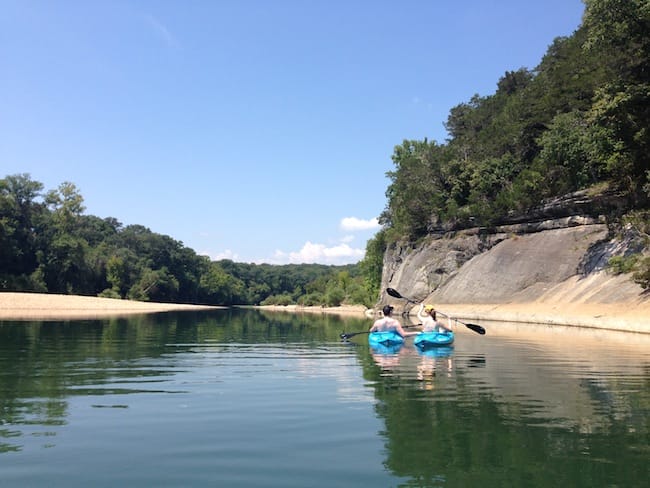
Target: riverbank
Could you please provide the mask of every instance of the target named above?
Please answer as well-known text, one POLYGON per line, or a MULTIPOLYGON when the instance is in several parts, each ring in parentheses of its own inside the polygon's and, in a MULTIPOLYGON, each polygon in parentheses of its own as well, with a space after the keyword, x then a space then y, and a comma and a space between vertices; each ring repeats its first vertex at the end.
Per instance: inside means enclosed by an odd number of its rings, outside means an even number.
POLYGON ((484 321, 567 326, 641 333, 650 334, 650 303, 640 301, 611 304, 541 302, 506 304, 453 304, 437 306, 439 310, 466 322, 484 320, 484 321))
MULTIPOLYGON (((650 303, 643 300, 633 302, 594 304, 554 302, 540 302, 497 304, 435 304, 440 312, 465 322, 478 322, 482 321, 565 326, 612 330, 650 334, 650 303)), ((335 313, 343 315, 365 316, 369 318, 375 318, 379 316, 377 311, 360 306, 326 307, 302 307, 292 305, 288 306, 255 307, 275 311, 285 311, 295 313, 335 313)), ((415 318, 416 307, 410 311, 412 321, 415 318)), ((401 313, 402 309, 396 304, 396 312, 401 313)))
MULTIPOLYGON (((436 304, 437 309, 441 312, 464 321, 482 321, 525 323, 547 325, 573 326, 634 332, 650 334, 650 303, 646 299, 633 302, 598 304, 547 302, 514 303, 506 304, 436 304)), ((182 304, 157 303, 82 296, 29 293, 0 292, 0 320, 45 320, 98 318, 125 315, 182 311, 216 310, 223 307, 182 304)), ((262 310, 279 311, 293 313, 334 314, 349 316, 366 317, 370 320, 378 316, 376 311, 359 305, 335 307, 304 307, 290 305, 255 307, 262 310)), ((397 306, 397 313, 402 310, 397 306)))
POLYGON ((144 302, 85 296, 31 293, 0 292, 0 320, 40 320, 97 318, 137 314, 156 313, 185 310, 213 310, 223 307, 203 306, 199 305, 144 302))

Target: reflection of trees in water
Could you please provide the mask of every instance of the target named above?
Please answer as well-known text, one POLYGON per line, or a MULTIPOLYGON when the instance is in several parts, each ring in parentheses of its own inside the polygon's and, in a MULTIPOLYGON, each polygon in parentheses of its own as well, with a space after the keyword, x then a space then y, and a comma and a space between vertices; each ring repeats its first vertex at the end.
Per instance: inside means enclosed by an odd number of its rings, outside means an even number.
MULTIPOLYGON (((154 368, 128 368, 132 361, 144 357, 158 357, 165 351, 165 345, 169 336, 174 334, 175 321, 162 327, 157 324, 154 316, 139 316, 124 319, 18 323, 0 326, 0 425, 17 426, 39 426, 44 428, 66 424, 68 406, 67 397, 88 394, 101 395, 116 392, 100 388, 109 380, 113 382, 135 378, 157 376, 165 373, 154 368)), ((22 436, 21 430, 14 428, 0 429, 0 438, 9 439, 0 445, 0 451, 18 449, 10 439, 22 436)), ((47 431, 41 432, 31 432, 33 436, 53 436, 52 432, 47 431)), ((126 388, 122 393, 132 392, 126 388)))
POLYGON ((341 319, 335 316, 260 312, 256 310, 225 309, 216 311, 151 314, 98 320, 0 323, 0 452, 20 449, 18 442, 11 441, 25 435, 20 426, 38 426, 44 431, 33 435, 52 436, 47 427, 65 424, 68 413, 68 397, 75 395, 101 395, 150 391, 153 385, 137 386, 171 374, 165 361, 155 361, 164 355, 192 352, 197 346, 218 348, 221 343, 259 344, 300 342, 308 347, 336 341, 342 329, 368 328, 367 321, 341 319), (114 383, 127 383, 129 387, 116 389, 114 383), (142 367, 142 360, 146 360, 146 367, 142 367))

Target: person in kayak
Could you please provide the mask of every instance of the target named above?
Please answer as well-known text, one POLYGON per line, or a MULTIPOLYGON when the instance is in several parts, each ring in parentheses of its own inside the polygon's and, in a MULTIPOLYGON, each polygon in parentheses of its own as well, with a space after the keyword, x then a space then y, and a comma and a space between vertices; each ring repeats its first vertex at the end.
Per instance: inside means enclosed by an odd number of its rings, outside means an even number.
POLYGON ((448 327, 441 322, 437 320, 437 316, 436 311, 433 305, 425 305, 421 302, 420 308, 417 314, 418 319, 422 322, 422 332, 451 332, 451 320, 448 316, 448 327))
POLYGON ((393 306, 387 305, 383 307, 383 317, 376 320, 370 329, 370 332, 395 332, 402 337, 412 336, 417 334, 417 332, 406 332, 398 320, 392 317, 393 306))

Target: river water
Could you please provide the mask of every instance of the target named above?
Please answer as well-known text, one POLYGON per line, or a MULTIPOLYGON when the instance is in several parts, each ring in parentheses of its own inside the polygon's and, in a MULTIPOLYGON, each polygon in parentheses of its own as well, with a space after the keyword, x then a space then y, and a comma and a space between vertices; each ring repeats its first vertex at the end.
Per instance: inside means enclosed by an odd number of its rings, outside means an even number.
POLYGON ((426 487, 645 487, 650 477, 650 337, 638 334, 481 322, 488 331, 484 337, 460 326, 453 349, 420 354, 409 343, 396 352, 371 351, 363 334, 342 343, 340 333, 367 330, 369 320, 331 316, 270 313, 253 310, 225 310, 217 312, 160 314, 105 320, 30 322, 0 322, 0 487, 181 487, 206 486, 245 487, 419 486, 426 487))

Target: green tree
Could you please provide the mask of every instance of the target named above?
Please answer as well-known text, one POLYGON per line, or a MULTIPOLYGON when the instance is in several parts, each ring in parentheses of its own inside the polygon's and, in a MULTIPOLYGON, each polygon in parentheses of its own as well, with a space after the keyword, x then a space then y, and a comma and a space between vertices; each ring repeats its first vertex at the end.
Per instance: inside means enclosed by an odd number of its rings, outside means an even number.
POLYGON ((364 257, 359 265, 363 278, 365 287, 370 297, 378 300, 381 283, 383 268, 383 262, 385 253, 387 248, 386 237, 386 231, 382 228, 375 236, 368 240, 366 244, 366 248, 364 257))
POLYGON ((146 301, 167 302, 171 302, 175 301, 178 290, 178 280, 165 267, 155 270, 146 267, 140 275, 139 279, 131 288, 128 293, 128 297, 135 300, 146 301))
POLYGON ((203 273, 200 280, 200 298, 203 303, 226 305, 241 302, 244 291, 244 285, 242 281, 225 272, 223 268, 216 262, 212 262, 208 264, 206 272, 203 273))
POLYGON ((445 170, 447 155, 442 147, 435 142, 425 141, 404 141, 401 146, 396 146, 392 158, 397 170, 386 173, 391 181, 386 193, 388 201, 386 208, 380 217, 380 223, 388 228, 397 235, 415 239, 426 234, 430 230, 438 226, 453 184, 445 170))
POLYGON ((603 162, 598 158, 597 152, 593 146, 593 141, 599 138, 583 112, 572 111, 567 113, 558 114, 553 120, 548 131, 544 133, 540 140, 542 148, 539 155, 539 159, 544 168, 548 168, 547 179, 549 194, 557 195, 574 191, 578 189, 587 187, 603 179, 603 175, 605 170, 603 162))
POLYGON ((591 113, 591 121, 602 128, 609 141, 602 156, 616 185, 630 194, 637 204, 646 200, 643 188, 646 183, 646 172, 650 164, 650 87, 650 5, 647 0, 585 0, 586 8, 582 23, 589 33, 585 42, 586 52, 593 56, 598 55, 612 77, 597 90, 591 113))
POLYGON ((45 197, 45 202, 52 212, 52 221, 58 233, 71 233, 77 230, 81 220, 81 216, 85 209, 83 202, 83 198, 75 185, 69 182, 65 182, 58 186, 58 190, 50 190, 45 197))
POLYGON ((93 294, 97 293, 92 287, 91 268, 87 260, 89 247, 88 242, 77 234, 83 210, 83 198, 74 184, 65 181, 57 189, 46 192, 45 203, 50 211, 44 225, 39 264, 46 284, 49 291, 60 293, 93 294))
POLYGON ((114 293, 116 293, 119 297, 124 298, 136 280, 140 273, 137 257, 134 253, 127 249, 119 249, 107 259, 106 266, 106 279, 114 293))
POLYGON ((48 291, 57 293, 70 294, 92 294, 88 287, 89 272, 86 261, 88 247, 85 241, 67 233, 57 233, 49 243, 47 252, 44 256, 40 265, 48 291))
POLYGON ((0 180, 0 289, 19 289, 23 286, 31 289, 29 276, 37 269, 37 263, 36 229, 45 207, 36 200, 41 196, 43 184, 32 180, 28 173, 8 176, 0 180))

